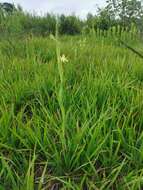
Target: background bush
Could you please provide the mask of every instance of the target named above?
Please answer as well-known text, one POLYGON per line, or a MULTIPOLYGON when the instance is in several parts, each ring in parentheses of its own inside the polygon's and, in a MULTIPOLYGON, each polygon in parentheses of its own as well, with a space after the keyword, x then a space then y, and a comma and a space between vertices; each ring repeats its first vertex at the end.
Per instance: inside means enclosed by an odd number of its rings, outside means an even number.
POLYGON ((60 20, 59 21, 59 31, 61 35, 65 34, 70 35, 75 35, 80 34, 84 32, 88 33, 93 32, 104 34, 108 31, 113 31, 116 27, 116 33, 121 34, 122 31, 131 31, 133 24, 135 29, 142 34, 143 30, 143 8, 140 0, 117 0, 115 5, 112 0, 108 0, 107 5, 103 8, 98 8, 97 15, 88 14, 85 20, 82 20, 78 17, 74 15, 67 16, 63 15, 56 17, 56 15, 47 13, 45 16, 40 16, 24 12, 20 6, 15 6, 11 4, 7 3, 0 3, 0 32, 1 36, 8 33, 8 35, 13 34, 11 35, 21 34, 19 33, 38 35, 44 36, 55 33, 56 23, 56 19, 60 20))

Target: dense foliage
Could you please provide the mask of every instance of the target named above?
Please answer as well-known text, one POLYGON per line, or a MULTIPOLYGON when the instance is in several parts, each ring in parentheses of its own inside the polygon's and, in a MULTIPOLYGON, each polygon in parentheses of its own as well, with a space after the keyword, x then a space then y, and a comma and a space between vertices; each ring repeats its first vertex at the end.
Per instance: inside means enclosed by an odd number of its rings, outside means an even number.
POLYGON ((42 17, 26 13, 23 12, 21 6, 15 7, 14 5, 7 3, 0 3, 0 29, 1 35, 5 33, 13 34, 22 33, 32 33, 32 34, 45 36, 55 32, 56 20, 60 21, 59 22, 59 28, 60 34, 68 34, 73 35, 80 34, 84 32, 89 33, 94 31, 97 32, 97 30, 106 31, 111 30, 113 27, 120 28, 120 32, 124 30, 131 30, 133 24, 139 32, 143 32, 143 8, 140 0, 118 0, 114 2, 113 0, 108 0, 106 5, 103 9, 99 8, 96 15, 88 14, 86 19, 82 20, 74 15, 68 16, 62 15, 58 16, 58 19, 55 15, 49 14, 49 13, 42 17))
MULTIPOLYGON (((1 40, 0 43, 0 190, 50 190, 54 189, 61 190, 97 190, 95 189, 109 190, 113 189, 118 190, 141 190, 143 186, 142 180, 143 172, 143 64, 143 60, 122 46, 112 36, 107 38, 94 36, 78 35, 80 36, 68 37, 63 36, 59 39, 55 39, 54 36, 48 37, 34 37, 21 39, 1 40)), ((138 41, 127 41, 140 52, 143 47, 138 41)))
POLYGON ((142 39, 137 34, 142 31, 142 10, 140 1, 134 0, 121 0, 111 1, 109 0, 106 7, 98 11, 97 15, 88 14, 86 20, 82 20, 74 15, 69 16, 61 15, 57 18, 55 15, 49 14, 42 17, 22 12, 21 6, 17 7, 8 3, 0 4, 0 190, 121 190, 139 190, 143 189, 143 58, 143 48, 142 39))

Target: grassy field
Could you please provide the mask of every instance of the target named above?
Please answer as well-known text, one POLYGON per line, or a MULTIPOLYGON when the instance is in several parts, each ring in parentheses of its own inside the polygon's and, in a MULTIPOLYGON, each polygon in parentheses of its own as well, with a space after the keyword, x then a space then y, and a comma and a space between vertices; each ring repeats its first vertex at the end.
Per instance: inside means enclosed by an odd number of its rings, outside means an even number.
MULTIPOLYGON (((0 190, 111 190, 141 190, 143 187, 143 60, 119 44, 118 40, 107 38, 97 38, 92 36, 62 37, 58 41, 52 36, 47 38, 28 38, 0 41, 0 190)), ((140 51, 143 50, 143 46, 138 42, 131 44, 140 51)))

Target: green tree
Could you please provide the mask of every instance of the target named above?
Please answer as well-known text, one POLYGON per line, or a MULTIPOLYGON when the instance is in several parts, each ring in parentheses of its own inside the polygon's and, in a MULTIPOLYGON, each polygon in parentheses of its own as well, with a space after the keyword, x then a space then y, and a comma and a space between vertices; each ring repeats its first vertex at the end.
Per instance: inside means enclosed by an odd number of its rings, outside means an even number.
POLYGON ((78 17, 74 16, 75 15, 69 16, 61 15, 59 19, 60 23, 59 23, 60 25, 59 29, 61 34, 66 34, 73 35, 80 34, 82 30, 82 22, 78 17))
POLYGON ((110 9, 109 6, 105 6, 107 7, 100 9, 99 7, 98 12, 98 28, 104 31, 106 31, 111 27, 113 26, 115 19, 115 17, 113 13, 110 9))
POLYGON ((130 26, 132 22, 137 23, 138 20, 142 18, 143 14, 143 7, 141 1, 142 0, 107 0, 108 7, 110 7, 110 10, 115 13, 116 18, 119 18, 123 27, 130 26))
POLYGON ((1 11, 4 11, 6 13, 11 13, 15 10, 17 9, 15 8, 14 4, 9 3, 5 2, 6 3, 0 3, 0 7, 1 11))

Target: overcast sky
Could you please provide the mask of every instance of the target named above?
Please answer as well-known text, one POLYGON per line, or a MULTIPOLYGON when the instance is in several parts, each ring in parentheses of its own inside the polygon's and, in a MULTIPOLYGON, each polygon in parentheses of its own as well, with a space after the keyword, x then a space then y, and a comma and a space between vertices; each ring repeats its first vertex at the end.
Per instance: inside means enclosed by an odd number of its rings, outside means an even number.
MULTIPOLYGON (((67 14, 76 13, 74 14, 81 16, 83 19, 87 13, 90 12, 95 13, 97 5, 98 5, 101 7, 105 5, 106 0, 5 0, 5 2, 12 2, 10 3, 20 4, 23 8, 23 9, 31 12, 35 11, 34 12, 39 14, 43 14, 47 12, 57 13, 61 14, 62 13, 67 14)), ((0 0, 0 2, 4 2, 4 0, 0 0)))

